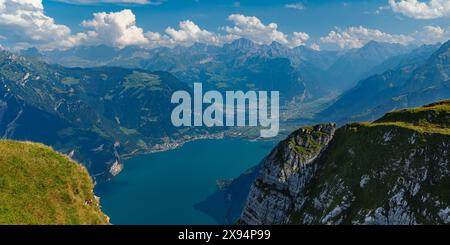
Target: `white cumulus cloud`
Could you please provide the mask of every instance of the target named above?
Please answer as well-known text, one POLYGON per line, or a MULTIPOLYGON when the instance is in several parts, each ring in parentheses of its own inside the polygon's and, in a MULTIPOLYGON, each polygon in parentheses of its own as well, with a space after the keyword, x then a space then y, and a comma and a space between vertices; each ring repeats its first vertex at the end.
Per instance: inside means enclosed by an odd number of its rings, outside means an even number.
POLYGON ((310 45, 310 48, 316 51, 320 51, 321 50, 320 45, 316 44, 318 43, 314 43, 310 45))
POLYGON ((288 46, 293 47, 295 47, 300 46, 306 44, 304 43, 310 39, 310 37, 307 33, 303 32, 293 32, 293 35, 288 46))
POLYGON ((136 18, 132 11, 127 9, 117 12, 105 13, 107 12, 94 13, 94 18, 91 20, 81 22, 83 27, 93 29, 85 33, 87 37, 85 41, 89 43, 100 43, 110 45, 110 46, 122 48, 131 45, 146 45, 148 41, 145 36, 142 28, 136 26, 136 18))
POLYGON ((420 31, 415 32, 413 36, 414 36, 418 44, 432 44, 445 42, 449 40, 450 38, 450 26, 446 27, 448 28, 443 28, 439 26, 424 26, 422 30, 420 31))
POLYGON ((269 44, 275 41, 279 43, 287 46, 292 47, 303 45, 305 41, 309 39, 309 35, 305 33, 301 32, 293 32, 291 39, 287 35, 282 32, 278 30, 278 25, 275 23, 270 23, 266 25, 260 21, 261 20, 254 16, 247 16, 239 14, 232 14, 227 18, 234 23, 234 27, 225 26, 225 31, 229 34, 239 37, 246 38, 258 44, 269 44))
POLYGON ((410 43, 414 41, 413 37, 407 35, 403 35, 389 34, 376 29, 371 29, 360 26, 358 27, 350 27, 344 30, 337 28, 333 31, 329 32, 327 36, 320 38, 322 43, 336 44, 341 48, 359 48, 363 46, 370 41, 374 41, 392 43, 396 43, 405 45, 410 43))
POLYGON ((41 0, 0 0, 0 32, 5 38, 2 42, 3 44, 12 45, 16 48, 24 48, 32 46, 36 46, 43 49, 64 48, 71 47, 76 44, 81 37, 80 35, 71 35, 71 30, 65 25, 56 24, 54 19, 44 14, 44 8, 41 0))
MULTIPOLYGON (((264 23, 258 18, 254 16, 247 16, 240 14, 232 14, 227 19, 233 23, 214 32, 203 29, 191 20, 181 21, 177 27, 167 27, 163 33, 149 31, 145 31, 136 24, 136 17, 131 10, 125 9, 121 11, 108 13, 104 12, 94 13, 92 19, 83 21, 80 27, 85 28, 78 33, 72 33, 69 27, 57 23, 53 18, 46 15, 41 0, 0 0, 0 42, 4 47, 20 49, 34 46, 44 50, 55 49, 64 49, 80 45, 91 45, 104 44, 114 47, 121 48, 133 45, 150 48, 165 46, 172 47, 179 45, 189 46, 197 42, 219 46, 239 38, 246 38, 258 44, 269 44, 277 42, 290 48, 308 44, 312 48, 316 50, 320 49, 319 43, 309 43, 310 39, 309 33, 301 32, 283 33, 276 23, 264 23)), ((428 25, 417 31, 407 35, 401 34, 390 34, 377 29, 372 29, 361 26, 351 27, 344 29, 337 28, 319 39, 321 44, 334 44, 341 48, 360 48, 370 41, 405 44, 429 44, 447 41, 450 37, 450 26, 444 27, 428 25)), ((431 2, 426 6, 432 6, 431 2)))
POLYGON ((221 37, 216 34, 200 28, 200 27, 190 20, 186 20, 179 23, 179 30, 169 27, 165 30, 166 34, 176 43, 178 44, 191 45, 196 42, 206 43, 207 44, 220 45, 222 42, 221 37))
POLYGON ((417 19, 433 19, 443 17, 450 17, 450 0, 432 0, 428 1, 412 0, 389 0, 389 4, 392 10, 397 13, 400 13, 409 17, 417 19))
POLYGON ((302 45, 310 38, 308 34, 303 32, 293 32, 290 37, 287 35, 277 30, 278 26, 274 23, 272 23, 265 25, 257 18, 253 16, 246 16, 238 14, 233 14, 228 17, 228 20, 233 21, 234 25, 235 26, 222 28, 226 33, 219 33, 211 32, 201 28, 193 22, 189 20, 181 21, 179 24, 179 30, 171 27, 166 28, 165 33, 161 34, 156 32, 147 32, 145 35, 149 42, 149 47, 154 47, 163 46, 172 47, 178 45, 189 46, 197 42, 202 43, 219 46, 239 38, 246 38, 258 44, 270 44, 275 41, 280 43, 289 47, 294 47, 302 45))
POLYGON ((149 32, 145 33, 146 38, 148 39, 148 43, 147 47, 151 48, 163 46, 166 47, 173 47, 177 45, 186 46, 190 46, 196 43, 201 43, 220 46, 225 43, 230 42, 236 39, 237 37, 230 35, 223 35, 205 30, 200 28, 197 24, 189 20, 179 22, 179 30, 171 27, 166 28, 165 33, 161 34, 157 32, 149 32))
MULTIPOLYGON (((3 46, 18 49, 30 47, 35 47, 45 50, 70 48, 79 45, 94 45, 103 44, 119 48, 133 45, 150 48, 163 46, 172 47, 178 45, 189 46, 197 42, 219 46, 239 38, 246 38, 258 44, 269 44, 275 41, 288 47, 294 47, 305 44, 310 38, 308 34, 303 32, 294 32, 289 35, 279 31, 276 23, 265 24, 256 17, 237 14, 231 15, 227 18, 235 24, 230 27, 221 28, 222 32, 213 32, 206 30, 189 20, 181 21, 178 28, 167 27, 164 33, 145 31, 136 24, 136 17, 132 11, 128 9, 116 12, 102 12, 94 13, 92 19, 81 21, 82 31, 72 34, 70 28, 64 25, 57 24, 53 18, 46 15, 41 0, 0 0, 0 32, 3 37, 0 41, 3 46)), ((137 2, 145 0, 129 0, 137 2)), ((92 0, 78 0, 87 2, 92 0)), ((106 0, 110 1, 121 1, 119 0, 106 0)))
POLYGON ((226 27, 225 30, 230 34, 249 39, 259 44, 269 44, 275 41, 284 44, 288 43, 287 36, 283 33, 277 30, 278 27, 276 23, 271 23, 265 26, 256 16, 246 16, 239 14, 232 14, 227 19, 234 22, 235 26, 231 27, 226 27))

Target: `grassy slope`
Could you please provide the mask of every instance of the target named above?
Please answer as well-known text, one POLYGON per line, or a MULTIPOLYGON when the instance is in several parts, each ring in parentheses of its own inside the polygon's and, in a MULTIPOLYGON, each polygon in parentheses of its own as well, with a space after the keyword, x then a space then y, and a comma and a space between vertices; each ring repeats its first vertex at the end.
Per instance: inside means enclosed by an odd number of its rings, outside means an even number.
POLYGON ((41 144, 26 142, 7 141, 1 140, 0 146, 0 224, 108 224, 107 218, 101 211, 93 193, 93 183, 84 167, 48 147, 41 144))
POLYGON ((400 110, 388 113, 374 123, 366 124, 370 126, 389 125, 412 129, 422 133, 437 133, 450 135, 450 100, 444 100, 442 101, 436 102, 422 107, 400 110))
POLYGON ((294 212, 291 217, 294 223, 301 223, 303 211, 318 217, 323 217, 338 205, 353 199, 351 207, 335 219, 343 218, 344 223, 350 223, 350 219, 362 222, 367 212, 372 212, 378 207, 384 207, 390 203, 388 199, 393 192, 402 189, 407 190, 406 198, 419 223, 443 223, 435 214, 450 202, 449 176, 444 174, 448 169, 443 165, 438 163, 450 158, 447 146, 450 141, 450 99, 418 108, 401 110, 392 112, 372 123, 355 123, 344 126, 337 131, 333 141, 319 161, 322 167, 320 172, 310 185, 307 191, 309 198, 302 213, 294 212), (314 207, 314 198, 320 199, 324 192, 330 195, 322 201, 328 204, 324 209, 318 209, 314 207), (428 172, 428 178, 420 183, 420 188, 417 194, 411 194, 417 180, 422 178, 428 172), (364 175, 369 177, 368 182, 363 189, 360 185, 364 175), (429 199, 421 200, 423 195, 429 195, 429 199), (437 200, 441 202, 441 206, 434 204, 437 200), (421 214, 426 211, 427 215, 421 214))

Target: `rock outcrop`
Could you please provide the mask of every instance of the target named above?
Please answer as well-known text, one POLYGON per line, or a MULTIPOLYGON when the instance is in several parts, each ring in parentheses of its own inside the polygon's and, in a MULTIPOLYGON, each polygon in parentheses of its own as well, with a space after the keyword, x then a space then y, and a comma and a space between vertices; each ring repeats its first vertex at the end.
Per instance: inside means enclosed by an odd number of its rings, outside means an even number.
POLYGON ((277 224, 289 222, 289 214, 295 205, 295 200, 300 198, 301 192, 314 175, 317 166, 314 161, 331 140, 336 128, 334 124, 323 124, 308 128, 302 128, 296 131, 278 145, 263 162, 262 168, 251 189, 247 205, 241 218, 241 222, 248 224, 277 224))
POLYGON ((244 210, 238 224, 450 224, 450 127, 450 99, 414 109, 407 109, 389 113, 373 123, 355 123, 346 125, 336 130, 333 125, 319 125, 298 130, 278 145, 264 161, 259 175, 253 184, 244 210))

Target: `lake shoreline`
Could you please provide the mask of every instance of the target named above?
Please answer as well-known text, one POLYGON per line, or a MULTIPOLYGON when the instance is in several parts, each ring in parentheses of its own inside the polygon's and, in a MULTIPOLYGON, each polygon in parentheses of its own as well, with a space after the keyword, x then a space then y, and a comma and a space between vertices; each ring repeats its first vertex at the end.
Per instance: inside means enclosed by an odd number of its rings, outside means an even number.
POLYGON ((212 224, 218 223, 211 216, 192 207, 197 203, 202 201, 217 190, 217 180, 224 179, 232 179, 237 177, 243 172, 257 164, 270 150, 274 143, 266 141, 251 141, 247 139, 230 138, 218 139, 194 140, 175 150, 171 150, 149 154, 143 154, 124 161, 127 166, 123 172, 107 182, 97 184, 95 191, 96 195, 101 197, 102 210, 111 217, 111 222, 115 224, 212 224))

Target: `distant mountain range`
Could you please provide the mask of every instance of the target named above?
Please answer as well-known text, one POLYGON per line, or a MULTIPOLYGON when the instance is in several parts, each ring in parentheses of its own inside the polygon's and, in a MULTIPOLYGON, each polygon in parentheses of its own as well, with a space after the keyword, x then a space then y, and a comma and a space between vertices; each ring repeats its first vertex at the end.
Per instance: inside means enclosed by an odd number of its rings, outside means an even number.
POLYGON ((414 47, 386 43, 370 42, 361 48, 344 51, 318 51, 302 46, 291 49, 275 42, 269 45, 258 45, 249 40, 242 38, 220 47, 197 43, 190 47, 185 47, 146 49, 135 47, 128 47, 121 49, 117 49, 103 45, 99 46, 82 46, 62 51, 53 51, 40 53, 33 49, 23 51, 22 53, 41 57, 49 62, 71 67, 114 66, 133 68, 139 68, 154 71, 160 70, 169 72, 185 83, 201 82, 213 89, 242 89, 279 90, 285 99, 289 100, 295 97, 302 97, 301 101, 315 100, 333 92, 346 90, 354 85, 357 81, 375 73, 371 73, 374 68, 393 57, 409 53, 414 47))
POLYGON ((324 111, 318 115, 318 118, 335 121, 339 123, 355 121, 372 121, 389 111, 401 108, 412 107, 430 103, 436 100, 445 99, 450 97, 450 41, 441 46, 435 51, 435 46, 425 46, 412 52, 408 55, 403 55, 390 60, 386 66, 388 70, 384 72, 370 77, 361 81, 353 88, 346 92, 324 111))

